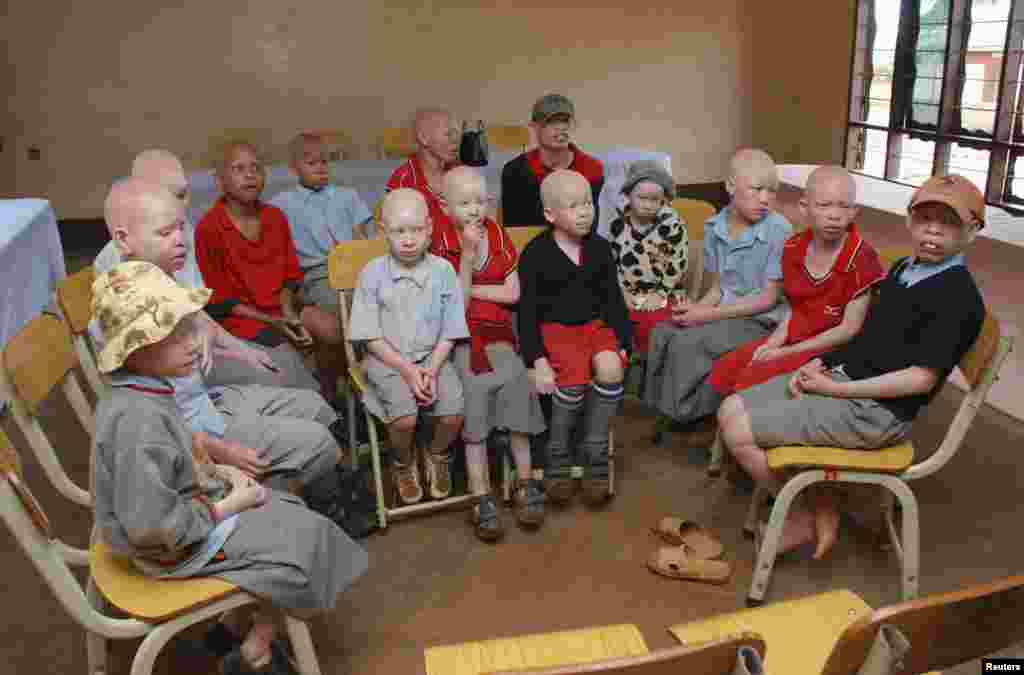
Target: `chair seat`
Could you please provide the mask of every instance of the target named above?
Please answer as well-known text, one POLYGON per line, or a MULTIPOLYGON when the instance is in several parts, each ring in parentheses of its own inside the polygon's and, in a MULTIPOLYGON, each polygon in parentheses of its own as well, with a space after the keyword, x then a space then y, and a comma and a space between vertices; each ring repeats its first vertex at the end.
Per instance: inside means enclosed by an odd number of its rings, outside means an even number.
POLYGON ((810 674, 819 675, 835 644, 846 628, 859 618, 870 615, 873 609, 858 596, 849 590, 839 590, 712 617, 708 619, 670 627, 669 631, 684 645, 692 646, 734 634, 747 632, 759 634, 767 646, 765 671, 790 675, 810 674))
POLYGON ((913 463, 914 449, 912 443, 908 441, 897 445, 875 450, 850 450, 831 447, 809 446, 785 446, 774 448, 768 451, 768 466, 773 470, 792 468, 828 468, 879 473, 901 473, 913 463))
POLYGON ((188 611, 219 600, 242 591, 237 586, 217 578, 211 577, 187 579, 157 579, 146 576, 134 567, 128 558, 115 554, 104 543, 98 542, 91 547, 90 572, 99 590, 112 605, 138 619, 150 622, 161 622, 188 611))
POLYGON ((638 628, 631 624, 616 625, 465 643, 428 648, 424 654, 427 675, 476 675, 497 671, 541 668, 593 662, 599 660, 648 654, 648 649, 638 628))

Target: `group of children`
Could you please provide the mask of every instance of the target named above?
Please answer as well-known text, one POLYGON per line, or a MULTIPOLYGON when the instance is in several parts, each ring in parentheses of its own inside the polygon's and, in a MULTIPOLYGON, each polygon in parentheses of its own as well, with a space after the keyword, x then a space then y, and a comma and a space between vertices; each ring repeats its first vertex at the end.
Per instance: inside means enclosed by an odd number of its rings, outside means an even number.
MULTIPOLYGON (((475 534, 491 542, 505 532, 500 506, 490 486, 486 441, 494 429, 506 429, 516 469, 515 516, 525 528, 543 523, 546 501, 565 505, 573 496, 572 466, 582 465, 585 501, 598 506, 610 497, 609 436, 632 352, 646 354, 645 403, 665 415, 689 424, 717 415, 723 445, 760 485, 778 489, 763 449, 788 443, 874 449, 897 441, 979 334, 985 307, 960 254, 983 224, 984 202, 976 187, 958 175, 931 179, 915 193, 907 215, 915 253, 886 272, 856 226, 855 185, 846 170, 827 166, 814 171, 800 205, 809 227, 799 235, 772 207, 778 178, 773 160, 759 150, 739 150, 730 163, 730 204, 705 224, 685 224, 670 206, 676 186, 656 162, 630 166, 608 240, 592 233, 603 175, 599 162, 569 142, 576 112, 567 98, 548 94, 531 111, 539 146, 505 167, 502 206, 508 226, 550 224, 519 253, 504 228, 488 216, 487 185, 477 169, 454 165, 452 118, 442 110, 423 111, 416 119, 418 154, 395 172, 375 223, 355 191, 330 184, 324 144, 315 135, 299 134, 289 148, 299 186, 263 203, 263 171, 255 146, 232 144, 217 169, 223 196, 193 229, 184 216, 189 191, 179 162, 164 151, 142 153, 129 178, 113 186, 104 211, 113 241, 97 260, 93 333, 101 371, 109 373, 113 391, 98 407, 94 457, 97 523, 106 542, 158 577, 216 574, 268 600, 253 616, 227 615, 205 636, 208 649, 225 657, 225 672, 289 672, 271 608, 294 612, 330 610, 337 593, 366 570, 367 555, 341 528, 352 530, 338 488, 348 464, 332 399, 344 339, 359 346, 369 387, 364 405, 387 425, 397 497, 404 504, 450 496, 453 442, 464 443, 475 534), (389 253, 364 267, 353 295, 350 333, 339 333, 337 294, 327 283, 326 258, 337 242, 379 234, 387 240, 389 253), (703 262, 710 290, 687 289, 688 225, 705 227, 703 262), (530 438, 548 432, 543 484, 532 476, 530 438), (317 347, 320 381, 312 377, 297 350, 317 347), (420 416, 434 420, 432 439, 420 448, 420 416), (550 414, 543 415, 540 396, 550 396, 550 414)), ((834 541, 838 520, 834 502, 825 496, 792 511, 781 550, 812 543, 819 558, 834 541)))

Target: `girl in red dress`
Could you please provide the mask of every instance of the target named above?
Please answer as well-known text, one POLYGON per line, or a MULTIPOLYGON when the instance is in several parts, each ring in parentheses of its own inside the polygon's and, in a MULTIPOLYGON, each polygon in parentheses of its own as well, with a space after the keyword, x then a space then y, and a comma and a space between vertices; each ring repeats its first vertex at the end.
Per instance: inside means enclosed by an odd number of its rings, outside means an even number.
POLYGON ((839 166, 824 166, 814 171, 808 179, 804 198, 800 200, 800 208, 810 228, 786 241, 782 257, 783 287, 790 311, 787 318, 766 338, 748 343, 717 360, 710 375, 711 385, 724 397, 798 368, 812 359, 848 341, 859 332, 867 313, 870 297, 868 290, 885 276, 878 254, 862 236, 853 221, 857 213, 855 184, 848 172, 839 166))

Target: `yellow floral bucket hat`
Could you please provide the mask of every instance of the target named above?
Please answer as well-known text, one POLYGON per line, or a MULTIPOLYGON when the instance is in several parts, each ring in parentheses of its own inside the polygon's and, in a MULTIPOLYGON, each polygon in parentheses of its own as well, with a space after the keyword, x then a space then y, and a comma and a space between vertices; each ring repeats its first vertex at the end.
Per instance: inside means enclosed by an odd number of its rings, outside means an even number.
POLYGON ((202 310, 213 292, 208 288, 189 289, 181 286, 156 266, 148 262, 132 261, 120 264, 96 278, 93 287, 92 312, 97 321, 103 340, 103 346, 98 355, 98 367, 101 372, 108 373, 120 368, 131 353, 143 347, 154 344, 166 338, 183 318, 202 310))

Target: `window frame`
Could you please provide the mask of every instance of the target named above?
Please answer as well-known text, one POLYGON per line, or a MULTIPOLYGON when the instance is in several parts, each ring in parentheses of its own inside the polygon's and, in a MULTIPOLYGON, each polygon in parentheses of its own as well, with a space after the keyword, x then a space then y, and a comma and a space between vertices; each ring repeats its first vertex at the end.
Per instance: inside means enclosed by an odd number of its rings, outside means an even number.
MULTIPOLYGON (((903 74, 898 53, 894 56, 891 83, 892 90, 888 125, 867 122, 871 81, 878 73, 866 68, 875 51, 869 13, 877 0, 854 0, 853 37, 842 163, 852 172, 914 187, 905 181, 898 180, 902 140, 909 137, 935 142, 931 175, 947 173, 953 144, 958 143, 990 152, 984 195, 987 203, 1006 209, 1017 215, 1024 215, 1024 189, 1016 196, 1012 191, 1014 162, 1024 156, 1024 0, 1011 0, 1007 17, 991 138, 964 133, 957 111, 963 84, 971 23, 972 0, 949 0, 938 115, 934 130, 924 127, 909 128, 899 122, 900 115, 905 117, 910 104, 907 90, 896 92, 895 84, 903 74), (868 131, 886 133, 886 149, 881 176, 867 173, 855 167, 859 160, 852 152, 861 147, 868 131), (864 132, 859 141, 853 133, 858 128, 864 132)), ((901 4, 898 34, 905 30, 904 21, 915 20, 904 16, 906 4, 901 4)))

